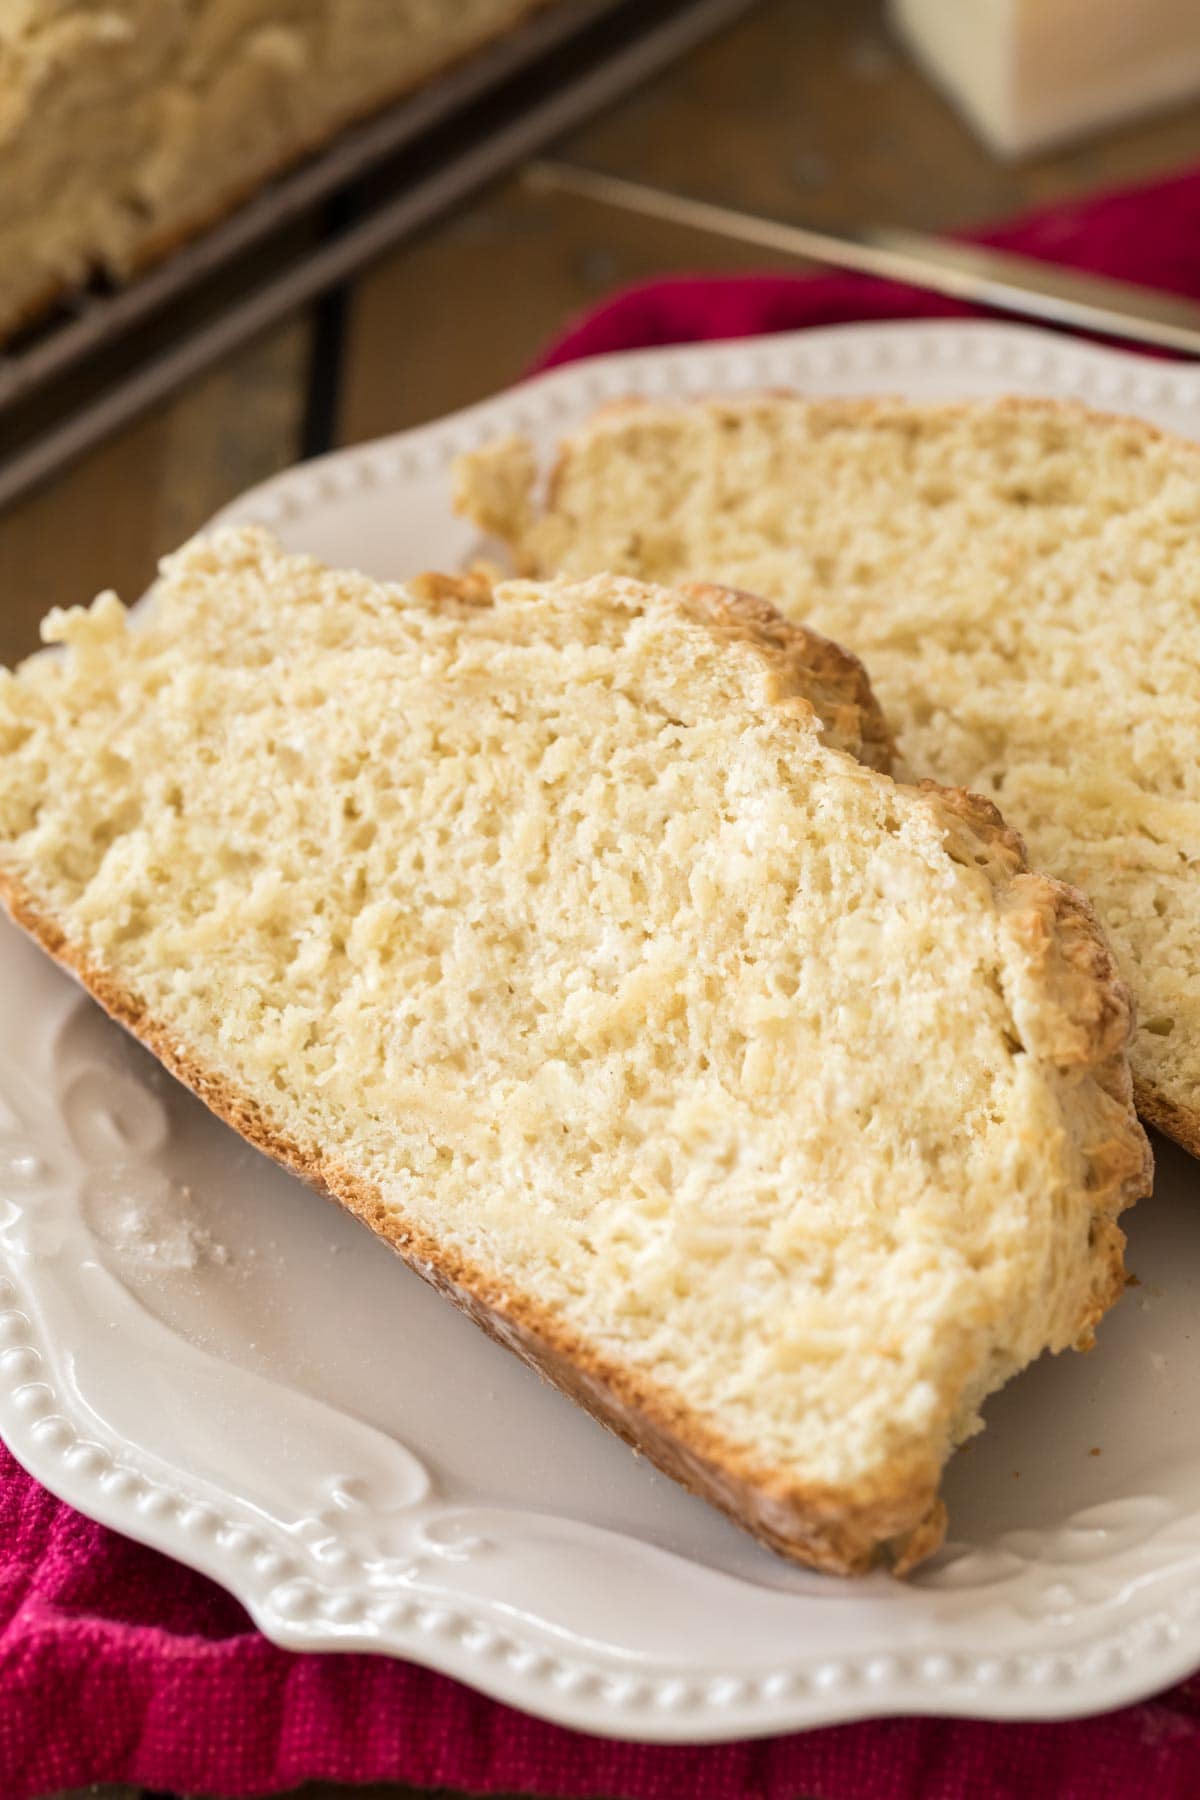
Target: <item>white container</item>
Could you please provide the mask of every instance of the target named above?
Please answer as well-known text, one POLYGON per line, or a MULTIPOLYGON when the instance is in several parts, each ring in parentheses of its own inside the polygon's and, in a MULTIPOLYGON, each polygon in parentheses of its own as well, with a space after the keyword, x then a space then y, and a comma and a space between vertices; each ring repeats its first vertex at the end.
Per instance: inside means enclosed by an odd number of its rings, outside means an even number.
POLYGON ((1015 158, 1200 92, 1200 0, 887 0, 892 24, 920 65, 998 155, 1015 158))

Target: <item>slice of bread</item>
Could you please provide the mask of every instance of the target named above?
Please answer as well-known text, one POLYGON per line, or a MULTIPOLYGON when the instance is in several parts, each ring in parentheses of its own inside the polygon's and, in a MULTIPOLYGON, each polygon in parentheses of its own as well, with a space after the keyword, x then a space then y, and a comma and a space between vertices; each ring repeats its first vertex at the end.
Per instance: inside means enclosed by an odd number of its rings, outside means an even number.
POLYGON ((459 473, 459 503, 485 528, 509 539, 527 572, 585 575, 605 568, 667 583, 699 576, 752 588, 863 655, 908 769, 994 798, 1028 843, 1034 863, 1091 895, 1137 1002, 1139 1023, 1131 1054, 1139 1108, 1157 1126, 1200 1155, 1200 448, 1137 422, 1036 400, 924 408, 897 401, 817 401, 772 394, 675 405, 629 403, 604 412, 564 446, 542 511, 534 505, 534 456, 515 439, 468 461, 459 473))
POLYGON ((788 1556, 835 1571, 910 1565, 940 1541, 939 1472, 986 1394, 1044 1350, 1084 1344, 1123 1284, 1119 1209, 1147 1189, 1150 1156, 1129 1097, 1127 996, 1083 898, 1027 870, 1019 843, 986 801, 898 784, 849 753, 865 735, 883 760, 878 717, 858 664, 756 601, 704 587, 669 592, 613 577, 543 585, 429 577, 403 589, 328 570, 248 530, 195 543, 167 564, 149 619, 132 629, 113 595, 46 623, 66 654, 36 657, 0 683, 0 882, 12 913, 223 1118, 357 1213, 471 1316, 669 1472, 788 1556))

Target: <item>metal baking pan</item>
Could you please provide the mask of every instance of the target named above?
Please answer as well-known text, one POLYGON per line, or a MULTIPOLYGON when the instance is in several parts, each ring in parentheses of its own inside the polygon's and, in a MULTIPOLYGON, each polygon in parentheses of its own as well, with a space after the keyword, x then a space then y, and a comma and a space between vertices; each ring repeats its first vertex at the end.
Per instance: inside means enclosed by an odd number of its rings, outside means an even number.
POLYGON ((707 34, 746 10, 753 0, 558 0, 514 31, 391 108, 341 136, 331 146, 263 189, 248 203, 123 289, 88 292, 0 355, 0 505, 8 502, 271 324, 325 291, 658 69, 707 34))

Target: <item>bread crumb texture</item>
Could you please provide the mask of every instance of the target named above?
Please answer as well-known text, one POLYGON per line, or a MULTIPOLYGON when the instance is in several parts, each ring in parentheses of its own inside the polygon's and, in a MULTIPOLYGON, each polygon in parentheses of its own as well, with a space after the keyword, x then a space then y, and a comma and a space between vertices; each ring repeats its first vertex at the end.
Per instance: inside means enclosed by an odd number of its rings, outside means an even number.
POLYGON ((1127 997, 1083 897, 1028 871, 1018 842, 985 802, 899 784, 850 754, 855 693, 868 740, 874 720, 858 665, 751 600, 701 587, 672 592, 613 577, 487 586, 440 576, 399 588, 329 571, 248 529, 196 542, 167 563, 148 616, 133 625, 114 595, 47 621, 46 638, 65 647, 0 678, 0 878, 15 913, 228 1118, 348 1202, 463 1306, 662 1464, 791 1556, 839 1570, 917 1558, 940 1539, 939 1471, 987 1393, 1041 1352, 1082 1343, 1123 1282, 1118 1210, 1146 1189, 1149 1153, 1129 1101, 1127 997))
POLYGON ((909 768, 994 798, 1026 839, 1034 863, 1081 887, 1093 898, 1139 1006, 1132 1060, 1139 1100, 1152 1120, 1200 1154, 1200 448, 1132 420, 1100 415, 1077 406, 1028 400, 929 408, 894 402, 814 401, 775 394, 676 406, 626 404, 606 411, 565 446, 544 511, 532 505, 533 461, 527 445, 499 443, 460 470, 460 500, 485 527, 511 539, 527 569, 584 575, 604 567, 667 583, 697 575, 750 587, 861 653, 909 768))

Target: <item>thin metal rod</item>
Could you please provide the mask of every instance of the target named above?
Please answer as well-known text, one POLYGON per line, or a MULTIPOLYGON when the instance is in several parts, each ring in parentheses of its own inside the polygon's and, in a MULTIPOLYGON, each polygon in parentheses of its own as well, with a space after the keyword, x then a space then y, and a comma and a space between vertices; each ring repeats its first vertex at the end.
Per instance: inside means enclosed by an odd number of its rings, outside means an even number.
POLYGON ((560 193, 810 261, 916 287, 1016 315, 1095 332, 1192 355, 1200 355, 1200 305, 1158 291, 1058 267, 983 246, 963 245, 883 226, 844 236, 764 217, 559 162, 542 160, 531 164, 525 174, 528 185, 539 194, 560 193))

